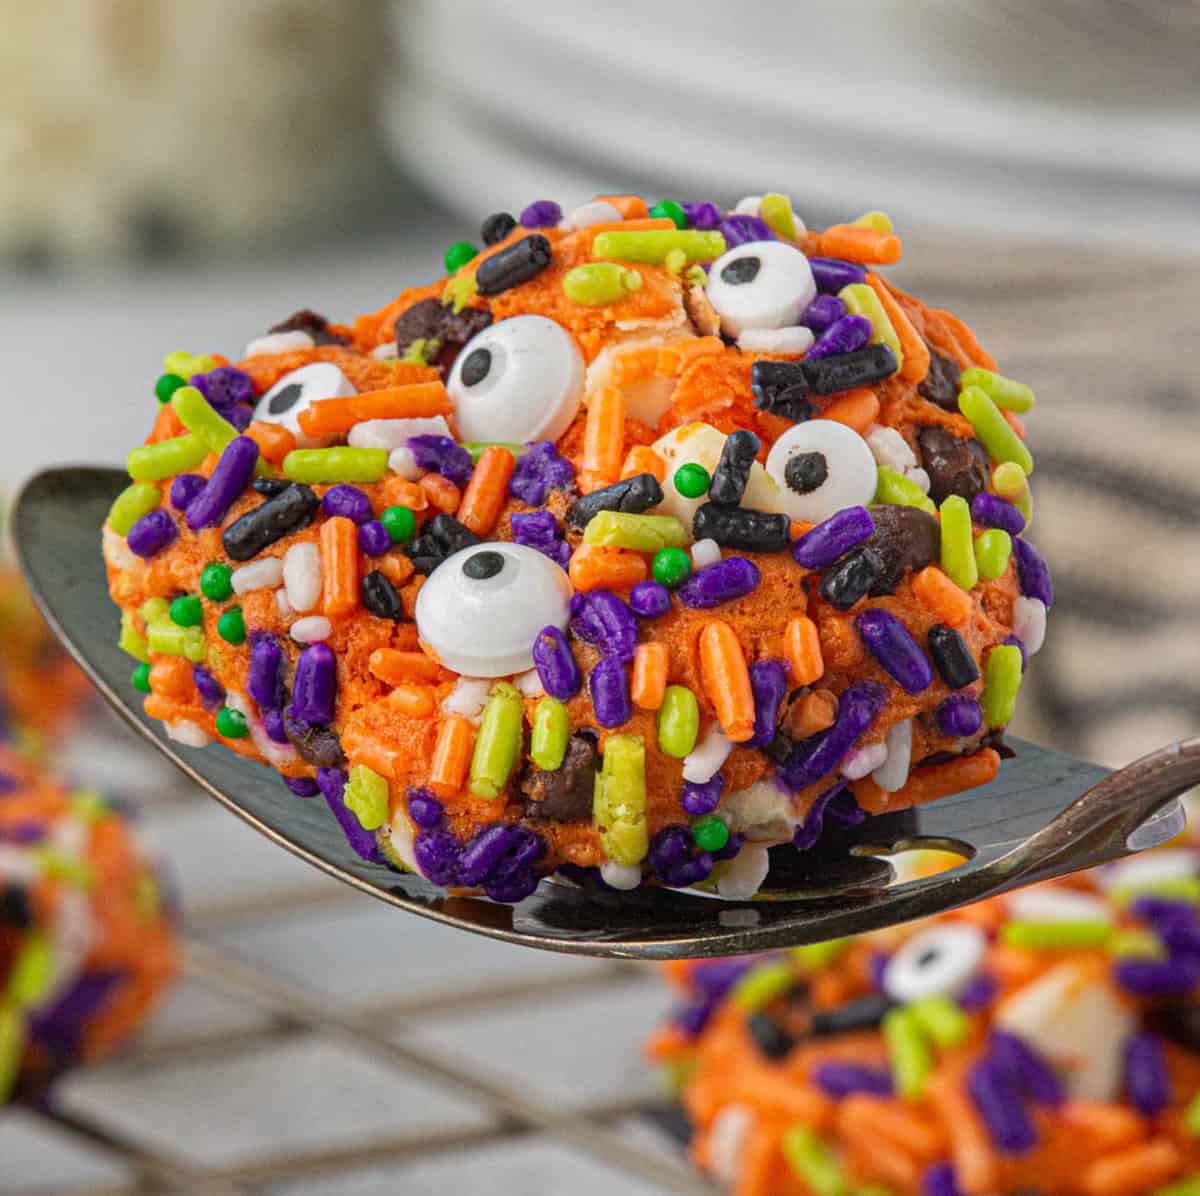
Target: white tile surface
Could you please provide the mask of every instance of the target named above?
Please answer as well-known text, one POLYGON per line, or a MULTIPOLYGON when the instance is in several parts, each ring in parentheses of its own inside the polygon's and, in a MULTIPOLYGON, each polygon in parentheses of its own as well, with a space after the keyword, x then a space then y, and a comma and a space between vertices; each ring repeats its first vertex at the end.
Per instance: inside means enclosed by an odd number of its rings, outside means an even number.
POLYGON ((136 1046, 143 1048, 164 1046, 179 1039, 259 1030, 271 1025, 271 1017, 249 1005, 237 1002, 195 983, 185 981, 174 989, 139 1034, 136 1046))
POLYGON ((24 1110, 6 1109, 0 1112, 0 1193, 26 1192, 40 1189, 50 1193, 66 1187, 87 1184, 117 1185, 132 1178, 123 1165, 109 1156, 84 1144, 24 1110))

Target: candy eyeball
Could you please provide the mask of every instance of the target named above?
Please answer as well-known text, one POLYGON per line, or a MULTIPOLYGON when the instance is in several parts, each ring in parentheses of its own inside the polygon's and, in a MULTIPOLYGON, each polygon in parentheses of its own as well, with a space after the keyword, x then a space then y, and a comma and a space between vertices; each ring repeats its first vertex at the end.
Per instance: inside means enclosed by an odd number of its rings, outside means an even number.
POLYGON ((978 974, 987 946, 986 936, 978 928, 965 924, 948 923, 925 930, 903 944, 889 959, 882 978, 882 985, 886 995, 901 1004, 936 995, 955 996, 978 974))
POLYGON ((533 667, 532 647, 539 633, 548 626, 566 629, 573 590, 566 573, 542 553, 522 545, 505 542, 490 542, 471 546, 451 556, 431 573, 416 598, 415 617, 419 638, 447 668, 466 676, 488 678, 515 675, 533 667))
POLYGON ((744 243, 725 253, 712 264, 706 291, 708 300, 721 318, 722 328, 730 336, 736 337, 748 329, 777 329, 797 324, 804 310, 815 297, 817 289, 808 260, 799 249, 779 241, 758 241, 744 243))
POLYGON ((319 447, 322 442, 307 436, 300 427, 299 416, 315 402, 355 394, 356 389, 340 368, 330 362, 315 362, 292 371, 282 377, 259 399, 254 412, 254 420, 281 425, 294 434, 300 447, 319 447))
POLYGON ((585 368, 583 358, 572 336, 556 322, 539 315, 522 315, 505 319, 484 329, 466 344, 455 361, 447 386, 454 407, 461 439, 468 441, 524 443, 561 437, 576 416, 582 399, 585 368))
POLYGON ((813 419, 793 426, 776 441, 767 457, 766 471, 780 488, 779 506, 793 519, 817 524, 844 508, 868 505, 874 498, 878 478, 876 462, 869 446, 859 434, 845 425, 829 419, 813 419))

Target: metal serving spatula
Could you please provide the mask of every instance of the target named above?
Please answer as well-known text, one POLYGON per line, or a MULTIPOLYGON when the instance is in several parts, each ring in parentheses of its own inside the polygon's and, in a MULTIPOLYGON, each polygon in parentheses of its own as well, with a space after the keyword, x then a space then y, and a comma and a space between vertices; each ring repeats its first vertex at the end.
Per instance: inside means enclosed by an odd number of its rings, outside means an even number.
POLYGON ((187 775, 249 824, 302 859, 377 898, 442 923, 517 944, 579 954, 646 959, 711 956, 754 952, 845 936, 913 919, 1158 845, 1179 833, 1186 823, 1177 797, 1200 780, 1200 737, 1165 747, 1115 773, 1031 743, 1013 742, 1016 753, 991 784, 923 807, 871 818, 856 828, 836 828, 822 839, 819 861, 788 846, 775 849, 765 895, 753 901, 731 902, 661 888, 622 894, 550 880, 516 907, 446 894, 421 879, 357 858, 324 802, 293 797, 272 771, 217 748, 195 750, 172 743, 145 714, 129 681, 130 661, 116 646, 116 614, 107 592, 98 534, 112 500, 128 479, 113 469, 80 467, 49 470, 32 479, 17 500, 12 521, 19 559, 37 602, 55 632, 114 709, 187 775), (917 847, 941 847, 965 857, 957 868, 925 879, 899 884, 886 856, 917 847))

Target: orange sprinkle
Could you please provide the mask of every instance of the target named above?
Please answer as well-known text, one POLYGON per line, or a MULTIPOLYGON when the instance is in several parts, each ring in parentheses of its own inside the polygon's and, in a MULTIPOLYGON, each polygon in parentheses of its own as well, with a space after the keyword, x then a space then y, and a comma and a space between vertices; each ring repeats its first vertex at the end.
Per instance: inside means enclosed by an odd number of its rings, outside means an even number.
POLYGON ((825 669, 819 633, 816 624, 807 616, 797 615, 790 618, 785 628, 784 641, 785 656, 792 670, 792 680, 795 685, 811 685, 824 675, 825 669))
POLYGON ((393 585, 398 588, 403 586, 412 578, 415 568, 410 558, 400 553, 393 552, 376 559, 373 565, 374 569, 382 572, 393 585))
POLYGON ((1089 1196, 1110 1196, 1115 1193, 1135 1193, 1149 1192, 1179 1175, 1184 1163, 1183 1155, 1175 1143, 1163 1136, 1104 1156, 1084 1166, 1081 1178, 1081 1190, 1089 1196))
POLYGON ((802 520, 791 519, 789 526, 789 538, 794 542, 813 529, 815 524, 802 520))
POLYGON ((659 1027, 653 1031, 644 1048, 646 1056, 651 1062, 665 1062, 683 1054, 691 1047, 691 1042, 680 1028, 674 1025, 668 1024, 659 1027))
POLYGON ((918 384, 927 377, 931 359, 928 348, 882 278, 873 272, 867 272, 866 282, 875 292, 899 339, 904 362, 898 372, 902 379, 918 384))
POLYGON ((666 644, 659 642, 643 642, 638 645, 634 655, 630 690, 633 703, 641 709, 655 711, 661 707, 667 682, 669 662, 669 654, 666 644))
POLYGON ((601 546, 582 544, 572 554, 569 564, 569 576, 576 589, 582 591, 603 588, 618 590, 630 588, 648 577, 648 566, 643 556, 627 550, 601 546))
POLYGON ((857 388, 846 392, 833 401, 820 413, 819 418, 830 419, 850 427, 861 435, 865 435, 866 431, 878 418, 880 411, 880 402, 874 391, 867 388, 857 388))
POLYGON ((661 484, 666 478, 666 464, 663 458, 654 450, 648 447, 639 445, 630 449, 622 466, 620 480, 649 472, 661 484))
POLYGON ((581 491, 588 493, 618 481, 624 450, 625 399, 622 392, 614 387, 605 387, 593 394, 588 401, 580 482, 581 491))
POLYGON ((995 750, 988 748, 966 757, 935 765, 928 765, 915 769, 904 786, 886 798, 870 778, 855 782, 853 787, 856 799, 868 813, 875 813, 885 805, 892 810, 920 805, 985 784, 994 779, 999 769, 1000 757, 995 750))
POLYGON ((150 435, 146 443, 151 445, 186 434, 186 429, 174 409, 169 402, 160 406, 150 435))
POLYGON ((835 695, 829 690, 819 689, 804 695, 791 709, 788 716, 788 732, 794 739, 804 739, 831 727, 836 720, 838 701, 835 695))
POLYGON ((947 1145, 943 1129, 936 1120, 899 1102, 883 1099, 865 1094, 856 1094, 848 1097, 840 1104, 838 1112, 839 1128, 854 1126, 868 1138, 876 1133, 893 1144, 904 1148, 928 1165, 942 1154, 947 1145))
POLYGON ((889 265, 899 261, 902 253, 901 239, 892 233, 885 233, 867 226, 840 224, 828 227, 818 236, 819 256, 837 258, 862 264, 874 264, 889 265))
POLYGON ((434 690, 428 685, 404 683, 395 687, 388 698, 389 703, 401 714, 407 717, 426 717, 434 713, 436 703, 434 690))
POLYGON ((864 658, 864 647, 850 619, 845 617, 831 617, 822 620, 819 626, 821 650, 827 666, 833 669, 843 669, 852 668, 864 658))
POLYGON ((989 1133, 969 1096, 961 1068, 938 1068, 929 1079, 926 1090, 927 1099, 939 1115, 939 1119, 949 1134, 951 1153, 960 1187, 971 1193, 991 1192, 998 1187, 999 1161, 992 1147, 989 1133))
POLYGON ((322 569, 322 603, 325 615, 334 616, 349 614, 359 606, 359 559, 357 535, 358 530, 353 521, 345 517, 339 516, 327 519, 321 526, 319 538, 322 569))
POLYGON ((387 506, 404 506, 415 512, 427 509, 429 505, 429 498, 426 492, 416 483, 398 476, 391 476, 383 484, 383 496, 387 506))
POLYGON ((440 797, 450 797, 460 792, 465 782, 474 744, 475 730, 468 720, 460 716, 449 716, 440 723, 434 751, 428 785, 440 797))
POLYGON ((459 508, 462 498, 462 493, 457 485, 441 474, 431 473, 423 476, 419 482, 419 486, 427 496, 429 503, 443 513, 454 515, 459 508))
POLYGON ((452 406, 444 386, 439 380, 371 391, 314 402, 298 416, 298 421, 305 434, 316 439, 345 434, 358 423, 370 419, 399 418, 425 418, 452 414, 452 406))
POLYGON ((297 447, 297 442, 293 433, 283 425, 254 420, 248 426, 244 434, 254 440, 258 446, 263 459, 273 464, 279 465, 285 456, 297 447))
POLYGON ((754 734, 755 706, 746 660, 740 643, 732 627, 724 621, 714 620, 706 624, 700 634, 699 643, 701 674, 706 693, 725 735, 735 743, 745 742, 754 734))
POLYGON ((699 357, 725 353, 725 344, 719 337, 710 336, 683 340, 661 348, 658 355, 657 372, 660 376, 675 377, 681 374, 686 366, 699 357))
POLYGON ((350 758, 364 765, 384 777, 393 777, 399 775, 403 754, 400 749, 386 745, 376 733, 352 725, 344 728, 341 737, 345 751, 350 758))
POLYGON ((1015 413, 1001 408, 1001 413, 1003 417, 1021 440, 1026 440, 1026 426, 1024 421, 1020 416, 1015 413))
POLYGON ((480 537, 486 537, 491 531, 507 499, 509 481, 515 466, 515 460, 511 452, 498 446, 488 446, 480 455, 462 496, 457 515, 458 521, 480 537))
POLYGON ((192 667, 183 657, 160 657, 154 661, 150 669, 149 682, 152 693, 166 699, 187 700, 194 692, 194 685, 192 667))
POLYGON ((368 662, 368 667, 373 676, 386 684, 396 687, 414 682, 430 683, 437 680, 441 671, 438 661, 420 651, 402 651, 393 649, 381 648, 372 652, 368 662))
POLYGON ((1064 1122, 1087 1135, 1090 1143, 1097 1153, 1104 1153, 1125 1148, 1143 1139, 1147 1131, 1146 1121, 1132 1110, 1121 1105, 1099 1102, 1070 1101, 1061 1106, 1060 1114, 1064 1122))
MULTIPOLYGON (((645 201, 640 195, 630 194, 618 194, 616 195, 597 195, 595 200, 612 204, 627 222, 646 220, 649 216, 649 210, 645 201)), ((665 226, 674 228, 674 224, 666 218, 665 226)), ((654 220, 656 228, 662 226, 662 220, 654 220)), ((623 227, 618 224, 613 224, 614 228, 623 227)), ((628 223, 623 226, 629 228, 628 223)))
POLYGON ((957 585, 937 566, 928 565, 912 576, 912 587, 915 595, 931 612, 939 622, 955 627, 963 626, 971 616, 973 605, 971 597, 957 585))

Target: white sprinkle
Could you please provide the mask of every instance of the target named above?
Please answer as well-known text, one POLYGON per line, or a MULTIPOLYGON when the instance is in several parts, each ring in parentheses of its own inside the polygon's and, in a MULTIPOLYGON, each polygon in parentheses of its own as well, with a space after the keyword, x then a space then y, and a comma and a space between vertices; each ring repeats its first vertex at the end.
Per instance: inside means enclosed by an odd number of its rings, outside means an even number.
POLYGON ((403 810, 398 810, 386 828, 388 842, 392 852, 400 861, 414 873, 421 874, 415 859, 414 846, 414 828, 407 815, 403 810))
POLYGON ((682 772, 684 781, 695 783, 704 783, 710 780, 722 766, 732 750, 733 744, 722 732, 718 723, 713 721, 691 752, 684 758, 682 772))
POLYGON ((918 467, 914 467, 905 470, 904 476, 918 487, 923 493, 928 494, 931 488, 931 480, 929 475, 925 469, 918 467))
POLYGON ((326 640, 332 633, 333 628, 329 619, 323 616, 316 615, 303 618, 294 623, 290 630, 291 637, 298 643, 314 643, 326 640))
POLYGON ((615 889, 622 891, 628 891, 637 888, 642 880, 642 869, 635 865, 625 865, 610 861, 606 861, 600 865, 600 874, 605 883, 615 889))
POLYGON ((572 210, 559 227, 569 230, 583 228, 598 223, 615 222, 624 220, 622 214, 616 206, 606 201, 596 200, 580 205, 572 210))
POLYGON ((763 196, 759 195, 750 195, 740 199, 733 209, 734 213, 756 216, 760 215, 763 196))
POLYGON ((538 698, 545 695, 545 690, 539 674, 535 668, 514 677, 514 685, 525 698, 538 698))
POLYGON ((1113 912, 1107 904, 1099 898, 1088 894, 1061 888, 1037 887, 1013 894, 1005 898, 1010 916, 1019 921, 1046 922, 1099 923, 1107 925, 1113 921, 1113 912))
POLYGON ((267 762, 276 767, 295 762, 297 754, 294 748, 290 745, 279 744, 270 738, 254 705, 245 697, 233 690, 227 690, 225 700, 226 706, 235 711, 242 714, 246 721, 251 740, 267 762))
POLYGON ((491 680, 460 676, 453 691, 443 700, 441 707, 442 712, 449 715, 459 715, 476 724, 479 722, 493 683, 491 680))
POLYGON ((0 876, 4 876, 6 882, 31 885, 37 882, 44 870, 43 862, 25 848, 9 844, 0 843, 0 876))
POLYGON ((50 836, 50 844, 62 854, 77 858, 82 854, 90 835, 89 827, 77 818, 62 817, 56 820, 52 825, 50 836))
POLYGON ((694 567, 698 569, 719 562, 721 558, 721 550, 716 541, 710 538, 697 540, 691 547, 691 556, 694 567))
POLYGON ((1045 604, 1039 599, 1023 596, 1016 599, 1014 606, 1013 626, 1014 632, 1024 645, 1027 653, 1032 656, 1038 652, 1044 642, 1046 630, 1047 612, 1045 604))
POLYGON ((885 743, 881 742, 850 750, 843 759, 840 768, 841 775, 850 780, 862 779, 882 766, 887 761, 888 749, 885 743))
POLYGON ((168 737, 174 741, 190 747, 199 748, 205 747, 211 742, 209 737, 202 727, 190 720, 178 720, 164 724, 164 729, 168 737))
POLYGON ((1157 885, 1173 881, 1193 879, 1200 871, 1200 857, 1193 850, 1177 849, 1161 849, 1148 854, 1136 856, 1101 868, 1092 873, 1098 884, 1106 893, 1125 888, 1133 890, 1150 889, 1157 885))
POLYGON ((917 466, 917 459, 912 449, 902 435, 895 428, 875 424, 867 433, 865 438, 878 465, 903 473, 909 468, 917 466))
POLYGON ((391 451, 405 446, 409 437, 429 434, 448 437, 452 434, 444 417, 436 416, 427 418, 380 419, 367 420, 354 425, 348 433, 348 442, 352 447, 381 448, 391 451))
POLYGON ((738 347, 743 351, 779 354, 801 354, 807 352, 814 342, 813 332, 805 326, 796 325, 775 329, 744 329, 737 338, 738 347))
POLYGON ((716 882, 719 896, 733 900, 745 900, 757 893, 765 880, 769 869, 768 851, 766 846, 753 843, 745 843, 735 858, 725 866, 716 882))
POLYGON ((911 763, 913 727, 912 720, 908 719, 894 725, 888 732, 884 742, 887 754, 884 762, 871 772, 872 778, 881 789, 888 793, 895 792, 902 788, 908 779, 911 763))
POLYGON ((398 348, 396 340, 392 340, 381 344, 372 349, 370 355, 377 360, 388 360, 398 358, 398 348))
POLYGON ((253 340, 246 345, 244 357, 308 350, 316 347, 313 338, 307 333, 298 330, 271 334, 253 340))
POLYGON ((240 595, 257 590, 278 586, 283 580, 283 562, 277 557, 266 557, 234 570, 231 577, 232 588, 236 594, 240 595))
POLYGON ((280 619, 286 621, 290 620, 295 613, 292 608, 288 600, 286 590, 282 586, 275 591, 275 596, 277 611, 280 619))
POLYGON ((289 605, 295 612, 307 612, 315 607, 320 597, 322 585, 322 573, 320 553, 315 543, 303 542, 292 545, 287 551, 283 560, 283 580, 289 605))
POLYGON ((418 466, 411 450, 406 445, 393 450, 389 457, 389 467, 392 472, 410 481, 416 481, 426 472, 418 466))
POLYGON ((129 549, 126 540, 106 524, 102 534, 103 554, 106 564, 120 571, 145 571, 146 563, 129 549))

